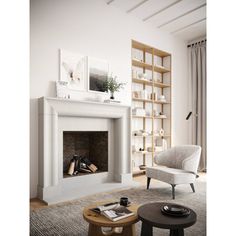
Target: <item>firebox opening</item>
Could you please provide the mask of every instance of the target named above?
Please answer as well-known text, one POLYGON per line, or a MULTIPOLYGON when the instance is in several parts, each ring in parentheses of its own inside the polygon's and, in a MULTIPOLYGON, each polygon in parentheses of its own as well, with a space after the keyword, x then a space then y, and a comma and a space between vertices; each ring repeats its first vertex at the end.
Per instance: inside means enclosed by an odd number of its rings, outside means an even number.
POLYGON ((108 131, 64 131, 63 134, 63 178, 90 174, 99 173, 108 171, 108 131))

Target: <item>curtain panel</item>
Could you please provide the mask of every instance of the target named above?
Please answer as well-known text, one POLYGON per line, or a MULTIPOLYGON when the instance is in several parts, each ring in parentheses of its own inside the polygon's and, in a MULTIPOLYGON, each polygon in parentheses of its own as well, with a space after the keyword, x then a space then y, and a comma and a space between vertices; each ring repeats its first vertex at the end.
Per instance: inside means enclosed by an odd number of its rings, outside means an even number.
POLYGON ((206 60, 206 41, 193 45, 188 48, 189 58, 190 74, 191 102, 190 106, 193 113, 192 120, 192 144, 199 145, 202 147, 201 160, 200 158, 199 171, 206 171, 207 167, 207 126, 206 128, 207 123, 206 102, 207 89, 206 60))

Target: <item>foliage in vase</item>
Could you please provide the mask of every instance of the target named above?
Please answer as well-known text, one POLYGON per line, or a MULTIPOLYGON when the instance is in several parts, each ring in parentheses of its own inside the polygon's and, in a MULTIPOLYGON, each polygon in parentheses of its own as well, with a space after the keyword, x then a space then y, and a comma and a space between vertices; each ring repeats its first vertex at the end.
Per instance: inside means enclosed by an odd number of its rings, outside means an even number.
POLYGON ((127 83, 122 83, 117 81, 116 78, 117 80, 117 76, 114 76, 114 78, 111 74, 111 77, 110 75, 104 83, 105 92, 106 90, 107 92, 110 91, 112 93, 120 91, 120 89, 123 89, 125 84, 127 83))

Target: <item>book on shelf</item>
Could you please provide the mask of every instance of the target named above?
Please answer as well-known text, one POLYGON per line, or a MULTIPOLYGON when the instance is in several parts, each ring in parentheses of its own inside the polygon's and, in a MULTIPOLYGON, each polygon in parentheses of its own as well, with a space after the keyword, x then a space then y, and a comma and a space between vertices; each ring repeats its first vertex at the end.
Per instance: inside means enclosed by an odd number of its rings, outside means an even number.
POLYGON ((114 203, 109 203, 102 205, 95 207, 97 208, 92 208, 91 210, 97 213, 104 215, 104 216, 112 221, 117 221, 128 217, 134 215, 134 213, 125 207, 120 205, 119 202, 112 202, 114 203))

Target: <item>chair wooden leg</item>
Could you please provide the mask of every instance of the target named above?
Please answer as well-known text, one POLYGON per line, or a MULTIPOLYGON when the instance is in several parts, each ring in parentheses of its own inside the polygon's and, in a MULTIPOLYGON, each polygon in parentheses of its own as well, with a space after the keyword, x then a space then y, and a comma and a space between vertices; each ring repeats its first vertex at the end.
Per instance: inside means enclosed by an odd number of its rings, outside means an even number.
POLYGON ((149 187, 151 179, 150 177, 147 177, 147 189, 149 189, 149 187))
POLYGON ((193 192, 195 192, 194 184, 192 183, 190 183, 190 185, 192 189, 193 192))
POLYGON ((172 188, 172 199, 175 199, 175 187, 176 185, 175 184, 171 184, 172 188))

